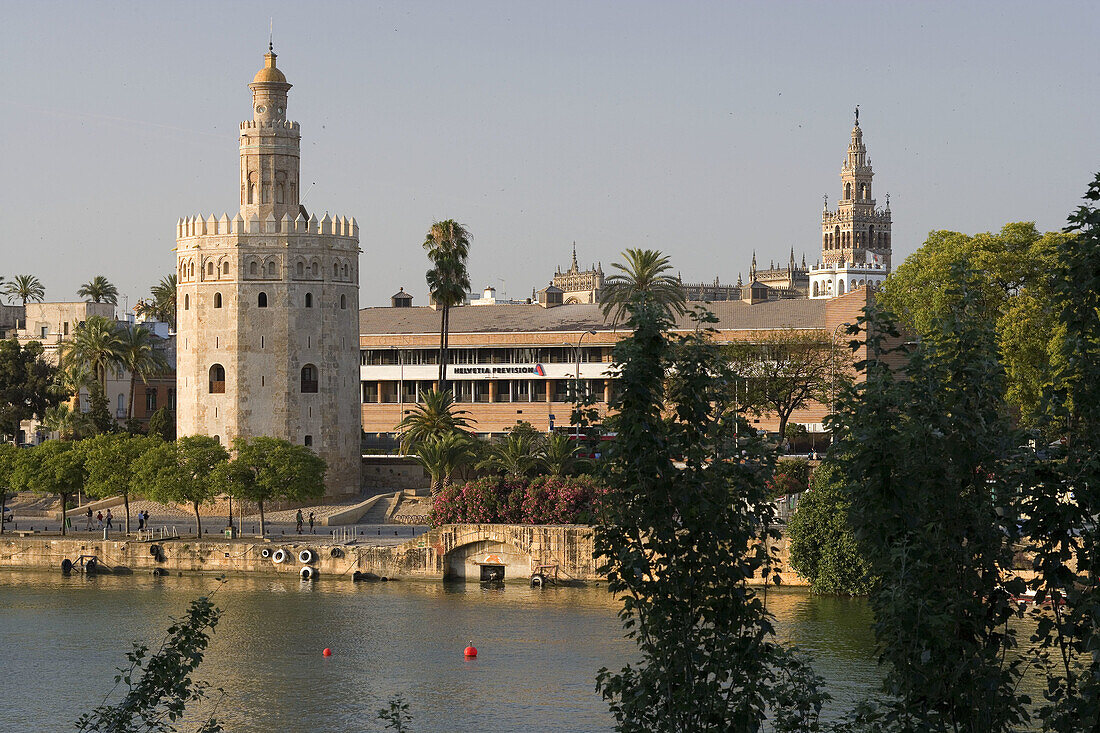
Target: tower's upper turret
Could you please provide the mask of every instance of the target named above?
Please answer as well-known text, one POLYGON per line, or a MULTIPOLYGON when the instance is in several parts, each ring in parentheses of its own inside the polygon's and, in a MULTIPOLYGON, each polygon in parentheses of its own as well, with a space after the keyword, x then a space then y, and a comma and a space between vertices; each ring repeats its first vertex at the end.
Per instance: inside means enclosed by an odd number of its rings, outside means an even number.
POLYGON ((277 68, 276 63, 277 56, 274 52, 271 43, 268 52, 264 55, 265 65, 256 74, 252 82, 249 86, 253 93, 253 102, 254 120, 286 120, 286 114, 287 92, 291 87, 282 71, 277 68))
POLYGON ((822 215, 822 262, 829 264, 879 262, 889 269, 891 256, 891 215, 888 205, 885 210, 878 210, 872 194, 872 181, 874 174, 863 139, 863 132, 859 123, 859 111, 857 106, 850 141, 840 174, 842 185, 841 195, 835 211, 829 211, 827 199, 822 215))
POLYGON ((293 221, 299 214, 300 130, 298 124, 287 120, 287 95, 291 85, 276 64, 277 56, 269 43, 269 51, 264 55, 265 65, 257 73, 249 87, 252 92, 253 119, 240 125, 241 191, 241 213, 245 220, 255 217, 262 220, 271 214, 277 221, 287 214, 293 221))

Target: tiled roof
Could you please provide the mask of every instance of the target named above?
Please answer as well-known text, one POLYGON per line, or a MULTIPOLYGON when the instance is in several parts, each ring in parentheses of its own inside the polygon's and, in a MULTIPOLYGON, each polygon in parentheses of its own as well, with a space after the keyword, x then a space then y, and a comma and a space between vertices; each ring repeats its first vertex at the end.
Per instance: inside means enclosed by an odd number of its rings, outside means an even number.
MULTIPOLYGON (((546 308, 533 304, 504 304, 495 305, 455 307, 450 312, 450 333, 525 332, 570 332, 613 329, 596 304, 575 304, 546 308)), ((707 307, 719 320, 713 326, 721 330, 761 330, 787 328, 825 329, 827 300, 821 299, 785 299, 751 305, 738 301, 713 302, 707 307)), ((360 309, 360 333, 373 335, 438 333, 440 323, 440 312, 424 306, 407 308, 373 307, 360 309)), ((683 328, 693 328, 690 318, 681 317, 678 325, 683 328)))

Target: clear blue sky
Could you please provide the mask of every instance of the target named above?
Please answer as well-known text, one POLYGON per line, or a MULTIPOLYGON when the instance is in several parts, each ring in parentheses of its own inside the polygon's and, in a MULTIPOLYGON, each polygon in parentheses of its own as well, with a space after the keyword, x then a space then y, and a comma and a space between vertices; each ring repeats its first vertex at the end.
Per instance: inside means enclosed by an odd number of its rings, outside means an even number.
POLYGON ((289 116, 302 124, 302 187, 314 181, 307 207, 357 217, 361 227, 361 303, 377 306, 402 285, 425 303, 423 236, 433 219, 456 218, 474 234, 469 268, 475 287, 492 284, 519 298, 544 285, 575 239, 582 264, 613 261, 626 246, 658 248, 668 253, 685 279, 736 281, 755 249, 763 266, 791 250, 817 260, 822 195, 839 196, 839 173, 856 103, 876 174, 876 198, 892 193, 896 261, 915 250, 930 230, 994 231, 1007 221, 1033 220, 1044 230, 1061 228, 1100 165, 1100 6, 1096 3, 811 2, 807 3, 555 2, 282 3, 278 2, 5 3, 0 35, 0 202, 0 275, 35 273, 46 283, 48 299, 72 299, 81 282, 103 273, 133 302, 172 267, 176 218, 235 210, 238 199, 237 125, 251 116, 248 83, 261 64, 273 15, 279 65, 292 83, 289 116))

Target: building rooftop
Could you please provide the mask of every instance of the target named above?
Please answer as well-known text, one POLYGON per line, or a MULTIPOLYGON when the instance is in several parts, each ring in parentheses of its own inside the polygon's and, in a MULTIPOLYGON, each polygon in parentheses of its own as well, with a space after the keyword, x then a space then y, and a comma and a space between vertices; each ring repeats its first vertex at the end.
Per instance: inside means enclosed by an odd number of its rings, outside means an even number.
MULTIPOLYGON (((608 331, 615 330, 596 304, 576 304, 545 308, 536 304, 506 304, 453 308, 450 312, 450 333, 455 333, 608 331)), ((790 328, 809 329, 824 329, 826 322, 826 300, 790 299, 765 302, 752 305, 738 301, 713 302, 707 307, 719 320, 712 326, 722 330, 761 330, 790 328)), ((409 308, 373 307, 360 309, 360 335, 439 333, 440 312, 424 306, 409 308)), ((685 329, 693 328, 693 322, 686 316, 678 319, 678 325, 685 329)))

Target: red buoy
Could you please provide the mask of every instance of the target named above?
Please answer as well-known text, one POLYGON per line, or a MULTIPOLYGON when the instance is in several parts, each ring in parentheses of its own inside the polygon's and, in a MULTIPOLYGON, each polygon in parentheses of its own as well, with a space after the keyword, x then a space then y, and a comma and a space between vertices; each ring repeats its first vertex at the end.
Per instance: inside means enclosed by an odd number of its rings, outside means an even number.
POLYGON ((465 648, 464 653, 465 658, 477 658, 478 651, 473 645, 471 641, 470 644, 465 648))
POLYGON ((326 657, 330 657, 332 653, 330 648, 325 648, 323 651, 323 656, 326 657))

